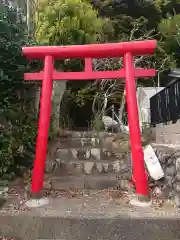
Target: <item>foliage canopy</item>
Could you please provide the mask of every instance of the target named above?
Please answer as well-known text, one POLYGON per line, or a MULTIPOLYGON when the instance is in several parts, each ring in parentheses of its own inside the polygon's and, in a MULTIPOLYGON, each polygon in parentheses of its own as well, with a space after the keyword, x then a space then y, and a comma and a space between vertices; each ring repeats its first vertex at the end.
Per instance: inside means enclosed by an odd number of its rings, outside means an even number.
POLYGON ((20 16, 17 17, 17 12, 15 8, 10 8, 3 6, 0 10, 0 90, 1 88, 0 97, 0 178, 11 178, 16 172, 20 173, 22 167, 29 166, 31 162, 34 151, 35 135, 36 126, 35 121, 36 115, 32 107, 32 92, 28 85, 23 84, 23 73, 26 69, 26 62, 21 53, 21 47, 26 43, 24 32, 25 26, 20 20, 20 16))
POLYGON ((103 27, 105 23, 103 19, 97 17, 97 12, 92 8, 91 4, 85 1, 81 0, 56 0, 58 1, 50 0, 39 0, 37 12, 36 25, 36 40, 42 43, 47 44, 56 44, 60 45, 77 44, 82 44, 95 42, 101 40, 103 27))
MULTIPOLYGON (((116 42, 154 38, 158 40, 158 50, 152 58, 141 58, 135 59, 137 67, 155 67, 160 73, 171 67, 179 67, 180 61, 180 5, 178 0, 156 0, 152 1, 146 0, 55 0, 31 0, 33 12, 30 16, 31 20, 35 26, 35 36, 37 44, 52 45, 84 44, 98 42, 116 42)), ((18 14, 17 8, 9 8, 1 4, 0 7, 0 115, 0 178, 11 178, 15 173, 20 172, 22 167, 31 165, 34 152, 34 148, 36 132, 36 118, 37 114, 34 109, 33 104, 34 89, 23 82, 23 72, 31 70, 21 53, 21 49, 22 45, 27 44, 26 25, 23 21, 24 17, 18 14)), ((109 98, 110 104, 116 104, 119 108, 119 103, 125 86, 120 84, 118 80, 113 86, 114 81, 109 80, 93 84, 89 82, 77 81, 76 83, 68 82, 68 88, 65 94, 65 99, 64 116, 67 116, 67 110, 77 117, 77 122, 84 117, 91 116, 91 112, 92 102, 100 91, 100 95, 96 98, 102 102, 102 97, 106 91, 114 86, 114 89, 109 98)), ((107 59, 100 62, 94 60, 94 66, 96 70, 113 69, 122 67, 122 60, 112 59, 107 59)), ((76 62, 67 60, 62 63, 64 69, 68 71, 79 71, 84 67, 81 61, 76 62)), ((20 11, 25 14, 27 13, 27 1, 23 0, 16 0, 16 4, 24 10, 20 11)), ((142 86, 147 86, 152 85, 152 81, 138 79, 138 83, 142 86)), ((153 79, 156 83, 158 79, 153 79)), ((37 64, 37 68, 41 67, 37 64)))

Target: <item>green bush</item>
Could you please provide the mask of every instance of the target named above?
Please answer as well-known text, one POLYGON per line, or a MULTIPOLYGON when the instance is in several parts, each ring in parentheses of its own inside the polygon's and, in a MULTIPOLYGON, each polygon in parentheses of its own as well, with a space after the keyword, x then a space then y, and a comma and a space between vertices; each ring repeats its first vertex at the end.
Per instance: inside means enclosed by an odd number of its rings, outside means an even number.
POLYGON ((23 167, 31 167, 35 148, 34 143, 35 143, 36 127, 36 113, 32 105, 32 85, 27 84, 24 83, 23 76, 24 71, 27 71, 27 62, 23 57, 21 51, 22 46, 26 44, 25 27, 21 18, 17 13, 16 9, 11 9, 1 5, 0 12, 0 179, 11 179, 16 174, 20 174, 23 167))

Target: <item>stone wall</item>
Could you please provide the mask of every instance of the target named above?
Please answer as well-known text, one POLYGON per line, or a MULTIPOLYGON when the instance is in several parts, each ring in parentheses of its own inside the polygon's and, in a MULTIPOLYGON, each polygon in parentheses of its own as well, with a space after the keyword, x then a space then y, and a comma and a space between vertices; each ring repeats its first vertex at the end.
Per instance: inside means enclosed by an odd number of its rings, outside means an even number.
POLYGON ((153 128, 154 133, 155 131, 156 139, 156 143, 161 144, 169 144, 180 145, 180 120, 177 121, 177 122, 173 124, 174 123, 170 122, 166 124, 157 124, 155 128, 153 128))
POLYGON ((158 146, 160 145, 153 144, 153 148, 159 160, 164 172, 164 178, 158 181, 155 181, 154 184, 158 186, 161 190, 164 198, 172 200, 172 201, 176 206, 176 207, 180 208, 180 146, 179 148, 175 148, 164 146, 158 146))
POLYGON ((58 136, 49 144, 46 165, 46 174, 52 174, 56 179, 56 183, 58 178, 58 184, 55 183, 51 184, 57 188, 66 188, 70 186, 73 188, 80 188, 98 189, 102 189, 116 186, 117 177, 121 176, 127 178, 131 178, 131 159, 127 156, 130 150, 129 141, 129 137, 119 134, 113 134, 105 132, 69 132, 68 136, 58 136), (66 182, 66 185, 61 183, 66 182), (81 184, 79 186, 79 180, 81 184), (95 182, 95 184, 91 183, 95 182))

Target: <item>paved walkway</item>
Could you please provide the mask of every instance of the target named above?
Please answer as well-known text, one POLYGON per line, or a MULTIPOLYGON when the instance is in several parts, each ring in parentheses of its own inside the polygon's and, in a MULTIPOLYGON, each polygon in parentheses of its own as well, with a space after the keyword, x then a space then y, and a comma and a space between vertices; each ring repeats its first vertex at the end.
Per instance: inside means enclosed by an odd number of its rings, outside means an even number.
POLYGON ((79 191, 77 194, 68 192, 69 193, 64 192, 50 199, 50 203, 46 206, 37 208, 29 209, 24 206, 24 201, 19 199, 19 195, 14 196, 12 200, 9 195, 9 200, 1 210, 0 213, 0 236, 17 237, 22 240, 50 239, 77 240, 82 240, 89 239, 96 240, 100 239, 107 240, 138 240, 180 240, 180 234, 179 227, 180 225, 179 212, 173 208, 168 204, 165 204, 162 208, 154 209, 153 207, 141 208, 134 207, 127 204, 127 197, 115 198, 112 199, 110 192, 91 192, 91 194, 84 193, 83 196, 79 191))

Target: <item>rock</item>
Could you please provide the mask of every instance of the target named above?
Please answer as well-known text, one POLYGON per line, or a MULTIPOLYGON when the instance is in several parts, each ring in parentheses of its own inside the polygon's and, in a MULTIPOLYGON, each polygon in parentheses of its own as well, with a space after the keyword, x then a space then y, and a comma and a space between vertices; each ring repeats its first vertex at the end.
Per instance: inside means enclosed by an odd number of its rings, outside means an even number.
POLYGON ((94 163, 92 162, 88 162, 84 163, 84 170, 86 174, 91 174, 93 169, 94 163))
POLYGON ((161 188, 159 187, 155 187, 152 193, 152 195, 158 197, 162 197, 162 193, 163 195, 161 188))
POLYGON ((173 185, 173 189, 177 191, 178 192, 180 192, 180 182, 175 182, 173 185))
POLYGON ((174 157, 177 159, 180 158, 180 151, 178 151, 174 153, 174 157))
POLYGON ((165 164, 168 165, 173 164, 176 159, 178 155, 176 153, 174 149, 167 147, 159 146, 161 147, 155 147, 154 149, 159 160, 161 164, 165 164))
POLYGON ((88 149, 87 149, 85 154, 85 158, 88 159, 90 159, 91 155, 91 151, 88 149))
POLYGON ((57 154, 56 152, 56 157, 59 158, 59 159, 65 161, 63 160, 68 160, 69 158, 69 149, 58 149, 57 154))
POLYGON ((179 157, 176 161, 176 165, 175 163, 176 167, 176 171, 179 172, 180 172, 180 159, 179 157))
POLYGON ((2 197, 0 197, 0 207, 1 209, 6 202, 6 199, 2 197))
POLYGON ((84 148, 84 146, 86 143, 87 139, 86 138, 82 138, 80 139, 81 147, 84 148))
POLYGON ((175 165, 171 165, 171 166, 166 167, 165 174, 166 176, 171 177, 173 178, 176 174, 176 169, 175 165))
POLYGON ((46 189, 51 189, 52 188, 52 184, 51 180, 44 180, 43 184, 43 188, 46 189))
POLYGON ((55 167, 55 162, 48 160, 46 160, 45 166, 46 164, 45 168, 45 172, 48 173, 53 173, 53 171, 55 167))
POLYGON ((108 172, 109 164, 108 163, 104 163, 103 165, 104 171, 105 172, 107 173, 108 172))
POLYGON ((108 170, 109 174, 111 171, 111 173, 115 171, 114 170, 113 164, 109 164, 108 170))
POLYGON ((77 159, 77 155, 78 153, 77 149, 71 149, 71 152, 74 159, 77 159))
POLYGON ((112 154, 112 152, 106 151, 108 150, 104 148, 102 149, 103 151, 103 157, 107 158, 111 156, 112 154))
POLYGON ((166 185, 162 188, 163 196, 164 198, 168 199, 172 197, 172 187, 171 187, 167 185, 166 185))
POLYGON ((178 172, 175 177, 175 180, 180 181, 180 172, 178 172))
POLYGON ((103 172, 103 164, 101 163, 96 163, 96 168, 100 174, 101 173, 103 172))
POLYGON ((167 154, 164 153, 157 149, 157 150, 154 149, 156 155, 161 164, 165 164, 167 162, 168 158, 167 154))
POLYGON ((94 147, 99 144, 99 139, 94 137, 92 137, 91 140, 92 147, 93 145, 94 147))
POLYGON ((172 199, 173 200, 176 207, 180 208, 180 151, 175 149, 170 148, 160 146, 162 147, 156 147, 156 154, 164 170, 165 175, 164 177, 164 181, 162 181, 162 183, 159 181, 154 182, 156 186, 161 187, 162 187, 163 196, 168 199, 172 199))
POLYGON ((129 169, 125 169, 121 171, 122 178, 130 181, 132 180, 132 171, 129 169))
POLYGON ((100 149, 98 148, 92 148, 91 151, 91 155, 94 159, 99 160, 101 159, 100 153, 100 149))
POLYGON ((62 171, 63 173, 66 172, 66 166, 63 162, 59 161, 56 161, 56 163, 55 167, 53 171, 53 175, 58 176, 62 174, 62 171))
POLYGON ((128 191, 133 189, 131 189, 131 188, 128 180, 121 177, 117 177, 117 180, 116 189, 119 190, 127 191, 128 189, 128 191))
POLYGON ((175 163, 176 160, 175 160, 174 156, 170 156, 169 158, 168 156, 167 162, 167 166, 169 166, 175 163))
POLYGON ((173 181, 173 177, 171 176, 165 175, 165 180, 168 186, 172 186, 173 181))
POLYGON ((74 163, 70 164, 72 165, 72 169, 74 165, 74 169, 76 174, 80 174, 83 173, 84 169, 83 164, 81 163, 72 164, 74 163))
POLYGON ((160 187, 155 187, 152 193, 152 205, 157 208, 157 207, 161 207, 164 201, 164 198, 162 190, 160 187))
POLYGON ((120 162, 118 161, 113 164, 113 169, 116 173, 120 172, 121 169, 120 162))
POLYGON ((85 160, 86 152, 86 150, 84 149, 79 149, 77 154, 77 158, 80 160, 85 160))
POLYGON ((0 195, 2 195, 8 192, 9 188, 5 186, 0 186, 0 195))
POLYGON ((120 181, 120 185, 122 190, 128 190, 129 188, 129 181, 125 179, 121 179, 120 181))
POLYGON ((176 207, 179 208, 180 208, 180 193, 176 193, 174 197, 174 202, 176 207))

